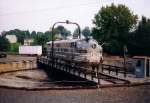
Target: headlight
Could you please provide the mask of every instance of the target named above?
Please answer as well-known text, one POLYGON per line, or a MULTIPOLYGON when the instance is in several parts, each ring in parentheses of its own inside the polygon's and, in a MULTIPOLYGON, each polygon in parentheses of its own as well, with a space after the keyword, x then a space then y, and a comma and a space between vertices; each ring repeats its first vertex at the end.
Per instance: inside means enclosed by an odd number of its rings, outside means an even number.
POLYGON ((91 46, 94 50, 96 48, 96 44, 92 44, 91 46))

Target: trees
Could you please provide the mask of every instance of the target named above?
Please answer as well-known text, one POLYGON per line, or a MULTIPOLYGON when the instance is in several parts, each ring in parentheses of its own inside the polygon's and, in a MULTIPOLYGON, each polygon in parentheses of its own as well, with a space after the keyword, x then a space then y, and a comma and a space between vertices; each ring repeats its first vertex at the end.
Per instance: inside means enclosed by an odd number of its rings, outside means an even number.
POLYGON ((36 35, 36 31, 32 31, 31 36, 33 39, 36 35))
POLYGON ((53 34, 49 31, 46 31, 44 34, 48 39, 49 42, 51 39, 51 34, 53 34))
POLYGON ((85 27, 82 31, 82 34, 85 35, 83 36, 87 38, 88 37, 91 35, 91 31, 90 31, 89 27, 85 27))
POLYGON ((19 50, 20 43, 12 43, 10 46, 10 52, 16 53, 15 52, 17 53, 19 50))
POLYGON ((30 35, 29 31, 23 31, 19 30, 19 32, 16 32, 16 35, 19 43, 24 44, 24 40, 25 38, 29 38, 30 36, 30 35))
POLYGON ((4 36, 0 36, 0 51, 8 51, 10 48, 10 44, 8 40, 8 38, 7 40, 4 36))
POLYGON ((67 30, 64 26, 59 25, 56 29, 57 29, 58 33, 60 33, 62 37, 62 38, 66 39, 67 36, 71 35, 71 32, 67 30))
POLYGON ((73 38, 78 38, 79 36, 79 30, 80 29, 76 28, 73 33, 73 38))
POLYGON ((49 41, 48 37, 46 35, 45 36, 43 32, 37 32, 37 34, 34 38, 34 43, 32 44, 36 45, 40 45, 44 46, 46 43, 47 42, 49 41))
MULTIPOLYGON (((91 31, 89 27, 86 27, 82 30, 81 31, 82 35, 86 38, 90 36, 91 36, 91 31)), ((79 37, 79 30, 80 29, 76 28, 73 33, 73 37, 75 38, 79 37)))
POLYGON ((16 35, 17 37, 17 41, 22 44, 24 43, 24 39, 27 38, 31 37, 30 36, 30 32, 27 30, 28 31, 24 31, 17 29, 13 29, 15 30, 11 30, 3 33, 4 36, 8 34, 9 35, 16 35))
POLYGON ((93 22, 95 25, 95 26, 92 30, 92 34, 95 39, 100 43, 104 43, 104 42, 109 44, 109 46, 104 45, 104 51, 114 54, 118 54, 120 55, 122 54, 123 46, 127 43, 127 39, 129 32, 129 31, 133 29, 137 22, 137 15, 135 15, 124 5, 120 5, 116 6, 113 4, 110 6, 102 7, 100 11, 95 15, 93 22))
POLYGON ((143 16, 142 17, 141 21, 140 21, 138 26, 136 30, 132 33, 130 38, 128 42, 128 45, 130 54, 135 55, 146 55, 150 56, 150 19, 147 18, 143 16))

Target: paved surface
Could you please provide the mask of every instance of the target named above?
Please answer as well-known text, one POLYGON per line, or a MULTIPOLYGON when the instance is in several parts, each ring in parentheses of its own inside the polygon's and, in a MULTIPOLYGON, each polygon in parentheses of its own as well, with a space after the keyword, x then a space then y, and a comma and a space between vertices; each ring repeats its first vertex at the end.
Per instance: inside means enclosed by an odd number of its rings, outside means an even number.
POLYGON ((37 90, 41 89, 54 88, 69 88, 67 87, 74 88, 71 86, 81 86, 88 85, 86 84, 93 85, 90 82, 80 79, 81 78, 75 79, 71 76, 68 75, 68 76, 64 74, 65 75, 58 74, 56 74, 60 76, 57 76, 53 73, 51 72, 47 73, 43 70, 39 69, 35 69, 33 70, 17 71, 13 72, 9 72, 1 74, 0 75, 0 87, 18 88, 33 89, 39 89, 37 90), (73 79, 71 79, 72 77, 73 79))
POLYGON ((19 88, 23 88, 21 87, 28 88, 35 88, 42 87, 43 84, 43 87, 46 87, 51 85, 52 86, 51 82, 50 84, 51 80, 43 70, 35 69, 36 70, 32 70, 20 71, 12 72, 4 73, 0 75, 0 86, 14 87, 19 88), (50 85, 45 85, 46 83, 50 85))
POLYGON ((24 56, 18 55, 7 55, 7 58, 0 58, 0 63, 4 63, 13 62, 24 61, 31 60, 35 60, 37 58, 35 57, 24 56))
POLYGON ((126 87, 122 87, 104 88, 100 89, 82 90, 53 90, 35 91, 28 91, 20 90, 6 89, 0 88, 0 103, 150 103, 150 85, 146 85, 144 86, 126 87))
POLYGON ((0 58, 0 73, 9 72, 10 71, 23 70, 37 68, 37 66, 36 57, 27 56, 15 55, 8 55, 7 58, 0 58))

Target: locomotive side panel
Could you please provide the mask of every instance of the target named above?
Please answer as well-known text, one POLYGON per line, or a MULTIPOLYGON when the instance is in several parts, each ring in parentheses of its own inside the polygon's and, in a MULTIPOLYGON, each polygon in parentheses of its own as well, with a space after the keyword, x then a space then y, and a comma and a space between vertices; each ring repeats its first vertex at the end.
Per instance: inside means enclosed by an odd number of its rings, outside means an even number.
MULTIPOLYGON (((69 40, 71 41, 67 40, 55 41, 54 44, 54 55, 60 58, 67 59, 77 62, 83 62, 88 64, 95 63, 101 63, 99 62, 103 59, 102 54, 102 48, 96 41, 92 39, 87 42, 85 39, 80 39, 76 40, 69 40)), ((51 42, 49 42, 48 45, 49 45, 47 51, 49 56, 51 53, 51 42)))

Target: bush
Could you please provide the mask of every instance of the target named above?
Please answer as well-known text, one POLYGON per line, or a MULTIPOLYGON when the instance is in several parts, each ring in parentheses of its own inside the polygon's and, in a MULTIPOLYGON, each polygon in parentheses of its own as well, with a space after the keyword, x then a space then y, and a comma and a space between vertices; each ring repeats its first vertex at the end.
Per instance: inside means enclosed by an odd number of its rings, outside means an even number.
POLYGON ((11 47, 10 52, 18 52, 19 50, 20 43, 14 43, 10 45, 12 46, 11 47))
POLYGON ((10 43, 9 43, 8 39, 4 38, 6 37, 0 36, 0 51, 5 51, 3 52, 9 51, 10 47, 10 43))

